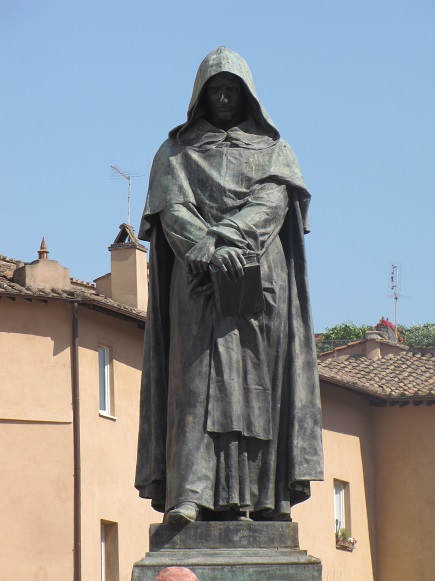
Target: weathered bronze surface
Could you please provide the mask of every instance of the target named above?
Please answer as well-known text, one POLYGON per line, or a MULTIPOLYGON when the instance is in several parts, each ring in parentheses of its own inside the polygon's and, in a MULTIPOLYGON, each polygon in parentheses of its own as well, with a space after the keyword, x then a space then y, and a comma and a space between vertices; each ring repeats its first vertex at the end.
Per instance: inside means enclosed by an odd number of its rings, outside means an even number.
POLYGON ((146 327, 136 485, 142 497, 151 498, 154 508, 166 513, 186 501, 190 520, 236 520, 248 511, 254 520, 288 520, 291 506, 310 497, 310 481, 323 479, 320 403, 313 330, 311 320, 303 236, 308 229, 307 212, 310 198, 293 151, 280 135, 256 94, 249 68, 243 58, 222 46, 204 59, 197 74, 186 123, 174 128, 155 156, 139 237, 151 241, 149 304, 146 327), (262 307, 249 300, 250 285, 236 284, 237 301, 224 290, 220 301, 241 304, 239 314, 228 315, 216 299, 210 270, 211 266, 236 283, 254 257, 261 265, 262 307), (253 312, 243 312, 248 304, 253 303, 253 312))

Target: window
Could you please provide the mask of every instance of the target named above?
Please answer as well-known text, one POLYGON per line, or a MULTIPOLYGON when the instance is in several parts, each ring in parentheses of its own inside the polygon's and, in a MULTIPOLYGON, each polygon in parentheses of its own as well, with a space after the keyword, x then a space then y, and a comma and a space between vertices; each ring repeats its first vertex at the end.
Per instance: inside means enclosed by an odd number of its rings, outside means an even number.
POLYGON ((105 521, 101 521, 101 581, 119 581, 119 560, 118 537, 118 524, 113 522, 105 521))
POLYGON ((99 377, 99 409, 101 413, 109 415, 113 412, 113 399, 111 395, 110 366, 110 351, 108 347, 98 346, 98 353, 99 377))
POLYGON ((334 480, 334 509, 335 531, 336 535, 344 528, 350 535, 351 531, 350 502, 349 484, 350 483, 338 480, 334 480))

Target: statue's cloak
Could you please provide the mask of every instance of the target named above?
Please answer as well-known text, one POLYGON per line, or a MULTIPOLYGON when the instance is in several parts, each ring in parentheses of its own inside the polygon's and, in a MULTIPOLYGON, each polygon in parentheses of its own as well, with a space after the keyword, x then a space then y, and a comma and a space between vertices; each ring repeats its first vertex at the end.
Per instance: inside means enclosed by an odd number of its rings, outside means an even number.
MULTIPOLYGON (((210 479, 215 489, 198 496, 198 503, 212 510, 223 510, 227 506, 248 506, 265 514, 282 514, 292 505, 305 500, 310 495, 310 481, 323 479, 320 400, 314 338, 309 300, 304 235, 308 230, 307 212, 310 198, 296 159, 289 145, 283 141, 257 96, 247 64, 239 55, 222 47, 205 58, 197 74, 186 123, 172 130, 154 159, 139 238, 150 241, 149 300, 145 333, 136 486, 142 497, 151 498, 157 511, 171 508, 177 501, 197 499, 170 492, 173 483, 167 481, 171 466, 202 452, 202 439, 206 439, 203 463, 210 461, 210 471, 217 455, 219 466, 236 446, 241 480, 243 468, 240 458, 247 455, 253 472, 246 480, 253 491, 251 499, 222 500, 219 496, 223 483, 210 479), (277 336, 263 351, 261 333, 268 328, 267 313, 262 317, 217 318, 207 276, 194 277, 184 262, 185 253, 209 231, 216 233, 223 245, 235 246, 262 256, 265 293, 272 306, 280 293, 271 287, 281 274, 272 271, 283 252, 282 274, 286 279, 285 307, 271 315, 271 334, 281 311, 286 319, 277 336), (207 80, 220 72, 231 72, 243 81, 247 98, 246 121, 228 131, 219 130, 205 121, 201 93, 207 80), (180 427, 180 415, 189 418, 190 408, 184 396, 175 401, 170 388, 184 379, 192 382, 205 365, 194 399, 200 400, 204 389, 204 417, 197 417, 199 403, 195 401, 193 445, 199 449, 186 450, 182 443, 186 426, 180 427), (228 375, 226 391, 213 402, 213 358, 220 354, 217 338, 222 341, 223 376, 228 375), (243 360, 243 381, 266 386, 249 391, 252 385, 242 385, 242 400, 234 403, 233 375, 224 368, 233 369, 238 360, 243 360), (270 368, 272 342, 279 371, 253 369, 263 355, 270 368), (208 313, 194 329, 196 319, 195 299, 208 313), (264 501, 254 488, 262 486, 275 488, 264 501), (179 379, 169 363, 181 352, 179 379), (228 343, 226 336, 235 335, 248 349, 228 343), (176 328, 180 311, 189 310, 192 299, 192 310, 176 328), (197 351, 188 370, 184 359, 197 351), (181 448, 175 450, 178 437, 181 448), (191 315, 192 329, 188 328, 191 315)), ((188 480, 189 465, 178 478, 188 480)), ((225 464, 223 470, 232 472, 233 468, 225 464)))

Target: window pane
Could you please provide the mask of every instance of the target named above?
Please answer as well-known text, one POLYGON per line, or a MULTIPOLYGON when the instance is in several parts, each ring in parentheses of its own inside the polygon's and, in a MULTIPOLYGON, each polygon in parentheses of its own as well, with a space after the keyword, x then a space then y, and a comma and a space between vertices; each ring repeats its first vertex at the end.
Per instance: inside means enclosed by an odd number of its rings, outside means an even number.
POLYGON ((346 527, 345 518, 345 501, 344 497, 345 493, 345 483, 338 481, 334 481, 334 506, 335 528, 336 532, 339 532, 341 529, 346 527))
POLYGON ((119 558, 118 535, 118 523, 103 521, 101 524, 101 581, 119 581, 119 558))
POLYGON ((106 556, 105 535, 105 525, 101 523, 101 581, 106 581, 106 556))
POLYGON ((98 350, 99 378, 99 407, 102 412, 109 413, 110 409, 109 393, 109 357, 108 348, 104 347, 99 347, 98 350))

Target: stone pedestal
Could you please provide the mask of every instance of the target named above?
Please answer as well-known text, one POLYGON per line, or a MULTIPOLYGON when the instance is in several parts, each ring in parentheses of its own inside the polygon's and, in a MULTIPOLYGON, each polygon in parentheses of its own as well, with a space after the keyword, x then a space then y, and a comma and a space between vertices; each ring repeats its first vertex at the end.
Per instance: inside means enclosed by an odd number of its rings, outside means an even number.
POLYGON ((156 575, 163 568, 174 566, 187 567, 195 573, 199 581, 322 581, 321 563, 319 559, 309 556, 306 551, 299 549, 297 523, 287 522, 197 522, 184 525, 150 525, 150 551, 145 558, 134 565, 132 577, 132 581, 154 581, 156 575))

